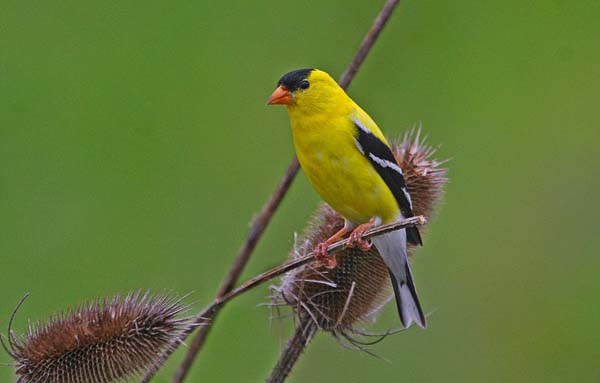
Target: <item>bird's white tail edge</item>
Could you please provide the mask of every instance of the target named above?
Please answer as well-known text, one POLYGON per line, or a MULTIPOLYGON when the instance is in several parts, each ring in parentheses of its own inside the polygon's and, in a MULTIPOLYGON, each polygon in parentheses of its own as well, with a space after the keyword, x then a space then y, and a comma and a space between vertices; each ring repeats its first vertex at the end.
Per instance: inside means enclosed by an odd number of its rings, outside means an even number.
POLYGON ((402 324, 406 329, 414 323, 423 328, 426 328, 426 321, 419 302, 410 266, 408 262, 406 246, 406 234, 405 230, 398 230, 373 238, 374 243, 389 269, 396 300, 398 311, 402 324))
POLYGON ((403 324, 406 328, 410 327, 414 322, 421 327, 426 329, 426 323, 422 312, 418 300, 417 296, 412 294, 408 285, 404 284, 400 286, 399 291, 400 298, 398 303, 401 314, 403 324))

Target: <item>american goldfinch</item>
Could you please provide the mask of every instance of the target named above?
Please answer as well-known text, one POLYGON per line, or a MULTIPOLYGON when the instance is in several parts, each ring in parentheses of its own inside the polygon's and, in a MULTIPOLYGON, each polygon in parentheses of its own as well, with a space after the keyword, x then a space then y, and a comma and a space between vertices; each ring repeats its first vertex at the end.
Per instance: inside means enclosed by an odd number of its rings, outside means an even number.
MULTIPOLYGON (((350 244, 366 250, 371 244, 360 237, 368 228, 413 216, 411 198, 406 187, 402 171, 395 159, 387 141, 380 129, 367 113, 353 101, 328 73, 315 69, 301 69, 287 73, 278 81, 276 89, 268 100, 268 104, 282 104, 286 106, 290 119, 295 149, 301 167, 316 190, 326 202, 344 217, 345 225, 341 230, 315 249, 318 258, 327 260, 330 267, 335 267, 335 257, 327 255, 327 247, 350 232, 350 244)), ((416 226, 374 237, 373 242, 388 266, 401 323, 406 329, 415 323, 424 328, 426 323, 417 295, 407 255, 407 243, 422 245, 421 237, 416 226)))

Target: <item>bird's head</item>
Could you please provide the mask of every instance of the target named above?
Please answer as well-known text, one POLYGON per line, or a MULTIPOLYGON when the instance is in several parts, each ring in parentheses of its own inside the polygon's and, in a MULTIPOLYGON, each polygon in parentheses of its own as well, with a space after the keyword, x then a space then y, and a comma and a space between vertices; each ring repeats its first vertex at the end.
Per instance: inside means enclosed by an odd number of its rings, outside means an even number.
POLYGON ((267 104, 270 105, 281 104, 286 105, 289 111, 300 111, 304 113, 313 113, 326 111, 337 106, 339 102, 347 97, 344 91, 332 77, 326 72, 316 69, 299 69, 288 73, 282 76, 277 85, 276 89, 269 98, 267 104))

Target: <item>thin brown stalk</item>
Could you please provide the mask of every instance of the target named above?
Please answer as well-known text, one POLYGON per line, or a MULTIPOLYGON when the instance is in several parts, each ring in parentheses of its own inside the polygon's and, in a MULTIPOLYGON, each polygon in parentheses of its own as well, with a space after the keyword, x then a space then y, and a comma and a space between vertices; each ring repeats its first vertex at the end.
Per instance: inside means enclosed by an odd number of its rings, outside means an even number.
POLYGON ((271 219, 290 187, 299 169, 298 159, 294 157, 288 167, 280 182, 268 201, 263 207, 259 215, 253 221, 249 232, 244 243, 240 249, 234 263, 223 281, 217 293, 217 297, 221 297, 233 289, 250 257, 271 219))
POLYGON ((318 327, 314 321, 308 318, 302 318, 296 326, 294 333, 287 343, 281 353, 277 363, 266 382, 267 383, 282 383, 287 378, 308 344, 312 340, 318 329, 318 327))
MULTIPOLYGON (((258 242, 280 203, 286 194, 299 169, 298 159, 294 157, 278 186, 253 223, 245 241, 240 250, 231 268, 222 283, 217 294, 217 298, 222 297, 234 287, 258 242)), ((399 0, 388 0, 376 18, 372 26, 364 38, 354 57, 340 78, 339 83, 344 90, 349 85, 377 39, 381 31, 389 19, 399 0)), ((211 326, 207 326, 200 329, 191 343, 185 356, 172 381, 174 383, 181 383, 187 375, 192 364, 207 338, 211 326)), ((156 371, 149 371, 140 383, 148 383, 156 371)), ((213 312, 211 319, 214 323, 218 309, 213 312)))
MULTIPOLYGON (((258 216, 253 221, 250 229, 245 241, 240 249, 232 266, 222 282, 217 294, 217 298, 222 297, 233 289, 239 278, 252 253, 275 212, 289 189, 299 169, 298 159, 294 157, 288 167, 278 186, 262 209, 258 216)), ((199 331, 190 345, 189 350, 178 371, 189 370, 197 353, 204 343, 209 331, 199 331), (198 350, 192 354, 190 350, 198 350)), ((215 309, 210 319, 214 322, 218 313, 218 309, 215 309)), ((185 376, 180 377, 176 379, 184 380, 185 376)))
MULTIPOLYGON (((214 301, 194 316, 196 322, 204 321, 208 318, 214 317, 214 313, 220 309, 225 304, 231 300, 255 287, 276 277, 315 260, 315 254, 312 252, 304 256, 285 263, 260 274, 250 279, 238 287, 225 294, 221 297, 217 297, 214 301)), ((362 239, 367 239, 393 231, 425 224, 427 220, 422 216, 416 216, 404 220, 381 226, 370 229, 363 234, 362 239)), ((163 355, 161 362, 157 364, 157 368, 153 369, 142 378, 141 383, 145 383, 149 382, 170 355, 179 345, 178 343, 173 349, 163 355)), ((334 243, 328 247, 328 252, 331 256, 342 251, 347 245, 349 241, 347 238, 334 243)), ((181 338, 185 339, 194 329, 189 329, 183 333, 181 338)), ((213 325, 211 323, 206 323, 207 328, 213 325)))
POLYGON ((340 86, 345 89, 350 83, 356 74, 377 39, 383 28, 389 19, 393 11, 398 4, 400 0, 388 0, 376 18, 372 26, 363 39, 363 40, 351 62, 341 76, 339 82, 340 86))
MULTIPOLYGON (((289 189, 299 169, 298 159, 294 157, 277 187, 252 224, 248 234, 244 243, 240 249, 234 262, 223 281, 217 293, 217 299, 222 298, 233 289, 239 278, 252 253, 275 212, 289 189)), ((198 332, 189 347, 185 357, 173 379, 174 382, 180 382, 184 380, 197 354, 207 338, 209 331, 205 330, 198 332)), ((214 322, 221 306, 218 306, 211 312, 210 317, 211 321, 214 322)), ((142 382, 147 382, 152 377, 147 375, 142 382)))

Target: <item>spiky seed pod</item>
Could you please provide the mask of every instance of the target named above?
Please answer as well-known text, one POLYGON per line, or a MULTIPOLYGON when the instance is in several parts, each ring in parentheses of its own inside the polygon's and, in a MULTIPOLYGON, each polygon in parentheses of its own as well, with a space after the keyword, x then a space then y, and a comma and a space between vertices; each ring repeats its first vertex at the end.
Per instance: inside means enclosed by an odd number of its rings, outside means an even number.
MULTIPOLYGON (((337 268, 330 270, 321 265, 311 264, 292 271, 285 275, 280 286, 274 288, 274 298, 291 306, 301 318, 309 318, 322 329, 337 334, 345 335, 356 330, 355 324, 371 319, 391 297, 390 279, 386 266, 375 247, 365 253, 357 249, 346 249, 337 254, 337 268)), ((443 193, 443 188, 447 181, 447 169, 439 167, 442 163, 431 158, 436 151, 421 140, 418 131, 407 133, 401 143, 393 142, 392 147, 395 156, 403 171, 413 204, 414 214, 430 218, 443 193)), ((291 254, 293 258, 302 256, 312 251, 317 244, 328 238, 343 226, 343 218, 326 204, 322 204, 315 213, 304 232, 297 241, 291 254)), ((409 246, 409 258, 413 259, 415 247, 409 246)))
MULTIPOLYGON (((337 255, 337 267, 331 270, 316 264, 310 264, 286 274, 279 289, 280 295, 288 304, 295 307, 300 315, 308 315, 323 330, 349 329, 358 320, 365 320, 388 299, 389 275, 385 264, 374 247, 370 251, 364 252, 358 249, 345 249, 337 255)), ((310 253, 318 243, 323 242, 344 225, 342 217, 324 202, 318 208, 305 231, 296 245, 293 256, 300 256, 310 253)))
POLYGON ((8 351, 14 359, 18 383, 106 383, 121 382, 141 374, 157 363, 161 354, 181 341, 183 332, 194 324, 191 318, 180 317, 188 308, 181 300, 169 295, 154 295, 137 293, 129 293, 124 298, 117 295, 113 297, 95 301, 66 312, 56 314, 45 322, 30 326, 28 336, 19 338, 8 332, 8 351))
POLYGON ((413 213, 430 219, 443 195, 445 185, 448 181, 447 174, 447 168, 440 167, 448 160, 438 161, 432 158, 437 149, 427 144, 420 136, 420 129, 406 133, 403 139, 400 143, 393 143, 393 151, 396 159, 403 171, 405 180, 410 193, 413 206, 413 213))

